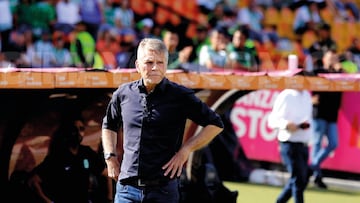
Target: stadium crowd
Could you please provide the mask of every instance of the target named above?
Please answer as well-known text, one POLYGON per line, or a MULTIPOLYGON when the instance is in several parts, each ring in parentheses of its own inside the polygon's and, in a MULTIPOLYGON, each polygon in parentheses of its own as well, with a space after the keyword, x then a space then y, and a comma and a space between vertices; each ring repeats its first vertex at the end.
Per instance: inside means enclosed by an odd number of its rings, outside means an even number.
MULTIPOLYGON (((90 68, 108 70, 134 67, 134 51, 137 44, 143 37, 155 37, 163 39, 170 51, 169 69, 188 68, 195 64, 210 70, 228 69, 242 71, 262 71, 287 69, 287 56, 292 53, 298 56, 300 67, 310 71, 324 68, 323 57, 328 50, 332 52, 330 71, 353 73, 358 72, 360 64, 360 13, 358 0, 261 0, 245 1, 226 0, 196 1, 197 18, 190 19, 167 4, 163 4, 157 0, 141 1, 119 0, 0 0, 0 24, 1 38, 0 67, 36 68, 69 67, 90 68), (178 21, 159 17, 161 9, 168 10, 177 17, 178 21), (149 3, 151 12, 140 12, 138 7, 149 8, 149 3), (188 32, 191 23, 196 25, 192 33, 188 32)), ((181 4, 190 4, 185 1, 181 4)))
MULTIPOLYGON (((147 36, 163 39, 169 51, 169 69, 182 69, 203 68, 207 71, 229 70, 242 71, 266 71, 288 69, 288 55, 293 54, 298 56, 300 67, 314 74, 327 72, 346 73, 358 73, 360 66, 360 0, 202 0, 196 0, 197 18, 191 19, 159 0, 0 0, 0 69, 9 67, 24 68, 50 68, 73 67, 106 70, 113 70, 127 68, 134 68, 135 50, 139 41, 147 36), (162 9, 169 10, 178 20, 159 15, 162 9), (138 7, 143 7, 148 12, 141 12, 138 7), (189 31, 193 24, 195 25, 193 30, 189 31)), ((184 4, 194 1, 176 0, 184 4)))

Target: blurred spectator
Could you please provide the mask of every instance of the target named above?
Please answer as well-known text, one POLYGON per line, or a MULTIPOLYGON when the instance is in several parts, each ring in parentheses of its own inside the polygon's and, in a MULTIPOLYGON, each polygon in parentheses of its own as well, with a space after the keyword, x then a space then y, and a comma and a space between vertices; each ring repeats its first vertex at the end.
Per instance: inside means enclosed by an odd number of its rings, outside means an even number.
POLYGON ((214 10, 216 6, 220 1, 221 3, 221 0, 197 0, 197 4, 200 5, 198 6, 203 8, 201 9, 205 9, 209 11, 214 10))
POLYGON ((77 23, 73 32, 70 37, 70 50, 73 62, 76 67, 80 67, 87 68, 94 66, 95 50, 96 43, 94 39, 91 35, 87 30, 87 28, 84 22, 80 21, 81 22, 77 23))
POLYGON ((115 9, 114 17, 115 25, 118 30, 120 34, 127 34, 131 33, 131 34, 135 32, 134 25, 135 27, 134 14, 134 13, 129 4, 129 1, 127 0, 123 0, 120 2, 120 6, 115 9))
POLYGON ((143 19, 137 23, 137 27, 138 31, 137 32, 138 36, 137 37, 137 41, 139 41, 144 38, 150 38, 157 37, 152 33, 152 29, 154 26, 154 21, 150 18, 147 18, 143 19))
POLYGON ((62 123, 52 136, 49 146, 48 153, 45 158, 33 171, 33 176, 30 178, 29 183, 35 190, 38 195, 46 202, 88 203, 89 202, 93 202, 90 191, 94 185, 92 184, 97 184, 96 177, 106 174, 106 170, 104 162, 97 152, 88 146, 81 144, 85 131, 84 123, 80 120, 76 121, 69 121, 62 123))
POLYGON ((79 3, 81 21, 86 25, 88 33, 89 32, 95 41, 97 38, 97 33, 101 24, 104 22, 102 0, 80 0, 80 5, 79 3))
POLYGON ((210 27, 213 28, 217 27, 218 26, 222 26, 218 23, 223 20, 224 14, 224 3, 222 2, 218 2, 220 3, 216 3, 215 6, 208 15, 208 22, 210 27))
POLYGON ((54 49, 53 56, 52 66, 55 67, 68 67, 72 65, 73 64, 71 58, 70 51, 65 47, 66 39, 65 33, 64 33, 61 31, 55 31, 52 37, 54 49))
POLYGON ((104 67, 106 69, 116 69, 118 65, 117 66, 116 56, 120 49, 118 35, 115 29, 116 28, 109 28, 102 30, 99 32, 98 39, 96 42, 96 49, 97 51, 100 55, 103 61, 104 67))
POLYGON ((337 51, 337 45, 336 41, 333 40, 331 36, 331 27, 329 24, 323 23, 322 22, 317 29, 317 40, 310 46, 308 50, 311 57, 312 57, 313 65, 316 66, 322 66, 322 60, 324 53, 330 50, 334 50, 337 51))
POLYGON ((7 60, 5 54, 2 52, 0 52, 0 68, 8 68, 15 67, 15 65, 11 62, 7 60))
POLYGON ((358 70, 360 67, 360 39, 359 37, 355 37, 352 41, 351 45, 350 46, 346 51, 345 49, 345 53, 347 57, 347 59, 348 59, 356 64, 358 70))
POLYGON ((323 22, 320 13, 318 6, 318 4, 314 1, 305 1, 308 2, 303 4, 303 5, 296 9, 295 14, 293 26, 293 31, 294 29, 295 34, 301 36, 305 31, 315 29, 319 24, 323 22))
POLYGON ((203 25, 198 25, 196 29, 196 33, 192 39, 192 53, 191 53, 189 61, 192 62, 198 62, 199 54, 202 46, 208 44, 208 30, 207 26, 203 25))
POLYGON ((136 35, 134 34, 129 34, 125 35, 121 35, 120 38, 120 51, 117 53, 116 58, 118 66, 118 68, 135 68, 136 52, 135 42, 136 40, 136 35))
POLYGON ((262 42, 262 32, 263 26, 262 28, 262 23, 264 16, 264 15, 260 6, 258 6, 255 2, 251 2, 249 6, 250 7, 246 7, 240 8, 237 14, 237 21, 239 25, 244 25, 248 27, 249 29, 249 37, 257 41, 262 42))
POLYGON ((334 0, 334 4, 338 14, 343 20, 352 22, 359 21, 360 17, 360 11, 355 1, 353 0, 334 0))
POLYGON ((13 19, 10 7, 10 3, 9 0, 4 0, 0 1, 0 15, 1 13, 0 22, 0 36, 1 44, 0 51, 8 51, 9 47, 10 34, 13 27, 13 19))
POLYGON ((103 8, 104 17, 104 21, 101 27, 106 26, 116 27, 115 26, 115 12, 118 6, 118 3, 113 0, 105 0, 103 8))
POLYGON ((291 5, 294 1, 295 0, 254 0, 256 3, 257 4, 266 8, 273 6, 277 8, 277 9, 281 9, 283 7, 287 7, 291 5))
MULTIPOLYGON (((7 60, 13 63, 17 66, 23 63, 22 60, 24 55, 27 50, 26 42, 25 37, 26 29, 20 28, 17 29, 11 33, 11 38, 8 47, 8 49, 5 53, 4 51, 7 60)), ((31 29, 28 29, 28 32, 32 32, 31 29)))
POLYGON ((199 55, 199 65, 204 66, 211 70, 212 69, 222 69, 226 67, 227 67, 227 56, 226 47, 228 40, 226 39, 227 33, 225 32, 227 31, 222 28, 214 28, 210 33, 210 43, 211 44, 202 46, 199 55))
POLYGON ((121 47, 120 50, 116 55, 116 59, 118 66, 117 68, 135 68, 135 64, 130 61, 135 59, 133 59, 135 52, 134 48, 135 48, 131 42, 121 41, 120 43, 121 47))
POLYGON ((223 18, 218 21, 217 26, 225 27, 229 29, 231 29, 238 26, 237 17, 237 9, 229 7, 226 3, 223 8, 223 18))
POLYGON ((36 3, 33 4, 29 12, 31 12, 31 24, 34 36, 36 40, 40 38, 41 38, 41 34, 44 30, 48 31, 52 31, 54 25, 56 21, 56 13, 54 5, 50 4, 51 0, 36 0, 36 3))
POLYGON ((164 43, 167 48, 169 52, 168 65, 168 69, 176 69, 180 68, 180 65, 184 63, 188 62, 190 54, 192 50, 192 46, 187 46, 183 48, 183 49, 179 51, 178 49, 179 41, 179 34, 174 30, 169 29, 164 32, 163 39, 164 43))
POLYGON ((258 71, 260 61, 258 55, 257 51, 255 48, 255 44, 253 40, 249 39, 249 34, 248 29, 244 27, 241 27, 234 31, 232 38, 232 43, 227 44, 227 50, 229 57, 228 57, 230 68, 236 70, 254 71, 258 71))
POLYGON ((32 60, 35 54, 34 41, 33 33, 31 29, 29 28, 24 28, 23 33, 25 49, 25 53, 21 53, 21 57, 19 61, 17 63, 17 67, 27 68, 31 68, 32 66, 32 60))
POLYGON ((356 64, 352 61, 350 55, 349 56, 348 52, 346 52, 344 53, 339 56, 339 60, 342 68, 345 73, 356 73, 358 72, 358 68, 356 64))
MULTIPOLYGON (((170 28, 171 26, 173 30, 174 28, 174 26, 172 25, 168 26, 170 25, 167 23, 163 25, 156 23, 155 23, 151 30, 151 33, 152 37, 156 38, 161 39, 163 34, 164 28, 165 27, 169 26, 170 28)), ((182 44, 182 40, 179 41, 179 47, 182 44)), ((179 35, 182 33, 178 33, 181 40, 181 36, 183 35, 179 35)))
POLYGON ((75 3, 70 0, 59 0, 56 5, 56 11, 57 21, 54 27, 55 30, 59 30, 63 32, 67 35, 72 31, 73 31, 75 24, 81 20, 79 13, 80 9, 78 4, 75 3))
POLYGON ((324 73, 339 73, 344 72, 339 59, 339 55, 335 50, 331 49, 329 50, 328 50, 323 53, 323 57, 321 59, 321 64, 317 64, 319 65, 314 67, 316 68, 314 70, 315 74, 324 73))
POLYGON ((31 63, 33 68, 47 68, 51 67, 53 62, 54 62, 54 47, 52 41, 52 37, 50 31, 46 30, 42 30, 41 37, 39 40, 35 41, 34 46, 35 55, 34 55, 32 59, 32 63, 31 63))
POLYGON ((34 1, 32 0, 20 0, 16 7, 15 7, 13 16, 15 21, 16 26, 19 27, 25 26, 30 27, 31 25, 31 19, 32 19, 30 10, 34 1))
POLYGON ((164 31, 163 39, 164 43, 167 48, 169 53, 168 62, 168 69, 174 69, 178 68, 179 64, 178 60, 179 56, 179 53, 177 49, 179 44, 179 36, 177 32, 175 31, 169 30, 165 30, 167 31, 164 31))
POLYGON ((262 38, 261 42, 263 43, 267 43, 270 42, 275 45, 277 44, 280 39, 280 37, 277 31, 277 25, 273 25, 267 24, 263 26, 262 34, 262 38))

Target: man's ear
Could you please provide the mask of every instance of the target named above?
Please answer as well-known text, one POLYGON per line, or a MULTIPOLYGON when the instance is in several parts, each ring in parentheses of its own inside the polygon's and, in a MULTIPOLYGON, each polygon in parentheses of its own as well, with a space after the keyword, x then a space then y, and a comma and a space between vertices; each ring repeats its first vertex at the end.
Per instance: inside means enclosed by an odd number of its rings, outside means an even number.
POLYGON ((138 73, 140 73, 139 64, 138 60, 136 60, 135 63, 135 67, 138 73))

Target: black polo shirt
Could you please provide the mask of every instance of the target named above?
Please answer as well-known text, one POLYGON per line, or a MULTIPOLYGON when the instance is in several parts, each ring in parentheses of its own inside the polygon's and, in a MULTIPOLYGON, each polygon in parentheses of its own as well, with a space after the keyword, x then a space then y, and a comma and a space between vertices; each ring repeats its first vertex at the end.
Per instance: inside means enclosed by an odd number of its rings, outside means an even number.
POLYGON ((181 147, 185 128, 186 120, 189 119, 201 126, 205 126, 210 124, 223 127, 222 119, 204 103, 200 99, 196 97, 194 91, 170 81, 166 77, 156 87, 152 92, 148 94, 142 81, 142 79, 121 85, 114 93, 111 100, 108 105, 104 119, 102 128, 118 132, 121 126, 123 128, 124 140, 123 144, 124 152, 121 168, 120 179, 138 176, 138 177, 150 180, 163 178, 164 171, 161 167, 168 162, 171 158, 181 147))

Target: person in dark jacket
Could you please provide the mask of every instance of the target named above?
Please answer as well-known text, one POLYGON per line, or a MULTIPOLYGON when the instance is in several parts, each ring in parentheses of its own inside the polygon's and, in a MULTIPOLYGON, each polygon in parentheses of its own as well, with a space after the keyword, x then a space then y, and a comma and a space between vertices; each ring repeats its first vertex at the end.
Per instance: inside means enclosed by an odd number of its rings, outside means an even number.
MULTIPOLYGON (((311 155, 311 162, 310 167, 313 171, 315 185, 320 188, 326 189, 327 185, 322 181, 322 175, 320 166, 330 154, 332 152, 337 148, 338 144, 338 131, 337 124, 338 112, 341 105, 342 92, 325 91, 323 92, 313 92, 314 114, 314 133, 312 150, 311 155), (323 145, 324 136, 326 136, 327 140, 326 146, 323 145)), ((322 60, 322 68, 315 69, 315 74, 324 73, 342 73, 343 71, 337 54, 334 50, 330 50, 324 53, 322 60)))

